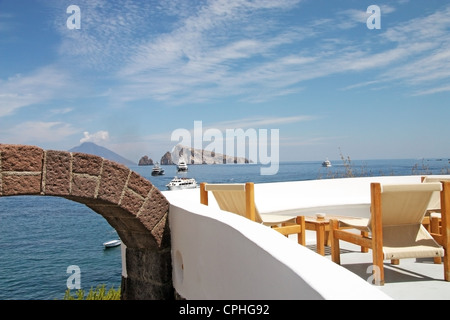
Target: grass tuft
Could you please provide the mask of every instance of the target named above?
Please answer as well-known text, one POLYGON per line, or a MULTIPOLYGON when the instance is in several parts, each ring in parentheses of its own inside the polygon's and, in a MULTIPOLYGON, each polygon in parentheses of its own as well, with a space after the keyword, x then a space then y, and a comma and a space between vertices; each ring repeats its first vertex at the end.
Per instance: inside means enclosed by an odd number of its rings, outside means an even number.
POLYGON ((94 290, 93 286, 86 295, 85 290, 81 289, 75 291, 74 293, 69 289, 66 290, 63 300, 120 300, 121 291, 120 288, 116 289, 113 287, 107 290, 105 285, 98 285, 94 290))

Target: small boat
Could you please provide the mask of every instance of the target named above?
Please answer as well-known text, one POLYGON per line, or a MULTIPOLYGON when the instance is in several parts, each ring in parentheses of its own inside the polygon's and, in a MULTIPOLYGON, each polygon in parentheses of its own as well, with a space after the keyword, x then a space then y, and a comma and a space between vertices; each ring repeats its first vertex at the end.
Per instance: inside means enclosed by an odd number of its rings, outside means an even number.
POLYGON ((110 248, 115 247, 121 245, 121 240, 112 240, 104 243, 103 244, 105 248, 106 250, 106 248, 110 248))
POLYGON ((186 189, 197 188, 198 186, 196 180, 193 178, 188 178, 184 177, 178 178, 179 177, 175 177, 165 186, 170 190, 177 190, 186 189))
POLYGON ((180 172, 188 171, 188 167, 186 162, 182 159, 180 159, 177 165, 177 171, 180 172))
POLYGON ((322 162, 322 166, 325 167, 330 167, 332 166, 331 162, 327 159, 326 160, 322 162))
POLYGON ((156 162, 153 167, 152 170, 152 176, 163 175, 164 175, 164 169, 160 167, 160 166, 158 162, 156 162))

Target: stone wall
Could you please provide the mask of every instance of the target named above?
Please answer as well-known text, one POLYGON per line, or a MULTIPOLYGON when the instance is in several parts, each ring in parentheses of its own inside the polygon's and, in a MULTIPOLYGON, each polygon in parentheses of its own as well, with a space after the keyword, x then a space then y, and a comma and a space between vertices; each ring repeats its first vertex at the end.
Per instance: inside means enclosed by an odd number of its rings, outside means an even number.
POLYGON ((168 224, 169 203, 163 195, 147 180, 123 165, 93 155, 41 149, 34 146, 0 144, 0 196, 30 195, 57 196, 84 204, 104 217, 117 232, 125 246, 126 269, 122 276, 122 299, 174 299, 170 246, 170 232, 168 224))

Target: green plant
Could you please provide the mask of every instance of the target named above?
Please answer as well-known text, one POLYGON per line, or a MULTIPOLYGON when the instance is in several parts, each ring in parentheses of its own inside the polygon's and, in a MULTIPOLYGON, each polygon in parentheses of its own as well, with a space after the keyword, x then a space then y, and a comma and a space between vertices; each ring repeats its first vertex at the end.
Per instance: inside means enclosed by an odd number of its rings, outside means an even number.
POLYGON ((92 286, 86 296, 85 290, 81 289, 75 291, 73 295, 70 289, 66 290, 63 300, 120 300, 120 287, 117 289, 111 288, 107 290, 106 285, 102 284, 104 285, 99 285, 94 289, 92 286))

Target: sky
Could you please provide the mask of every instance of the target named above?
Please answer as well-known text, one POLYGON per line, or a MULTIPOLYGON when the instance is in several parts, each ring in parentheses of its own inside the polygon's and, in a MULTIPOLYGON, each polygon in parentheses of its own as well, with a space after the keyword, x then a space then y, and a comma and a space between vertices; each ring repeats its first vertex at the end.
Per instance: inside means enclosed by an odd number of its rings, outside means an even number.
POLYGON ((238 133, 249 133, 245 147, 258 146, 260 158, 263 151, 278 155, 280 161, 321 161, 326 158, 339 159, 341 154, 352 159, 450 158, 449 146, 450 134, 450 5, 447 1, 427 0, 380 1, 350 0, 167 0, 163 1, 51 0, 0 0, 0 143, 35 145, 48 150, 67 150, 88 141, 104 146, 135 162, 145 155, 157 160, 178 143, 190 144, 232 155, 238 154, 238 133), (235 147, 227 142, 235 140, 235 147))

